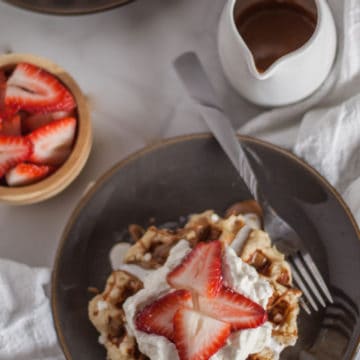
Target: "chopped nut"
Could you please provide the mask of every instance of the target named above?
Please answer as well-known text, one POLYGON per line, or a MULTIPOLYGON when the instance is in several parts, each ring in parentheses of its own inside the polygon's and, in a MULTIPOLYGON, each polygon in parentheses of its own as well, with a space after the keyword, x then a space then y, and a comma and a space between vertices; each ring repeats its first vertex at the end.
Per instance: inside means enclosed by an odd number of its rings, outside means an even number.
POLYGON ((100 290, 95 287, 88 287, 88 292, 95 294, 99 294, 100 292, 100 290))
POLYGON ((130 235, 134 241, 135 242, 136 242, 142 237, 145 232, 145 230, 139 225, 135 224, 131 224, 130 226, 129 224, 128 230, 130 235))
POLYGON ((225 213, 225 217, 227 218, 231 216, 232 215, 240 215, 238 214, 244 215, 249 213, 253 213, 257 215, 261 218, 263 217, 263 212, 261 207, 257 201, 253 200, 248 200, 244 201, 238 202, 228 208, 225 213))

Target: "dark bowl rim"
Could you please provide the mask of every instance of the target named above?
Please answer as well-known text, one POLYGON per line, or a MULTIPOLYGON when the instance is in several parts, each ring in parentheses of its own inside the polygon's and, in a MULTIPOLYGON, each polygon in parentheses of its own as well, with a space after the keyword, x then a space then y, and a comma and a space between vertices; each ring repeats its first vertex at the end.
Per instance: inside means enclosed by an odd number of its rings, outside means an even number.
POLYGON ((23 3, 23 0, 5 0, 5 2, 11 5, 22 9, 42 14, 66 16, 73 16, 93 14, 101 12, 107 11, 130 4, 137 0, 112 0, 111 4, 95 7, 91 9, 87 10, 80 10, 82 9, 74 10, 69 10, 63 9, 55 10, 45 6, 41 7, 23 3))
MULTIPOLYGON (((60 324, 57 308, 57 296, 56 287, 58 276, 58 268, 63 250, 69 233, 82 210, 98 189, 117 171, 133 161, 152 151, 179 143, 199 139, 209 139, 213 137, 210 133, 197 133, 199 134, 182 135, 161 140, 147 146, 131 154, 114 165, 96 180, 88 191, 82 196, 69 218, 63 232, 58 246, 56 251, 54 264, 51 279, 51 308, 55 327, 58 339, 65 356, 67 360, 74 360, 70 354, 60 324)), ((343 208, 353 227, 360 241, 360 230, 351 211, 337 190, 316 170, 299 157, 287 150, 271 143, 250 136, 242 135, 237 135, 238 139, 245 142, 257 144, 279 153, 289 158, 304 168, 319 180, 334 196, 343 208)), ((351 359, 355 360, 355 356, 360 344, 360 337, 359 335, 356 347, 351 355, 351 359)))

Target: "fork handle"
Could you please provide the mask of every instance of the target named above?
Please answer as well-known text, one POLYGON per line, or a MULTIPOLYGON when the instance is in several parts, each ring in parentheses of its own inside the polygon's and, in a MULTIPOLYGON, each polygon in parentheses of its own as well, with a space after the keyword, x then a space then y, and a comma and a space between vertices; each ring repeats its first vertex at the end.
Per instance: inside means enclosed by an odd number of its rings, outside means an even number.
POLYGON ((236 135, 229 120, 226 117, 220 109, 200 104, 198 107, 200 113, 215 137, 229 158, 247 187, 254 199, 262 203, 264 199, 261 199, 258 181, 242 145, 236 135))
POLYGON ((253 197, 259 201, 259 188, 257 179, 255 174, 244 150, 236 135, 231 123, 222 110, 213 87, 209 80, 197 55, 192 52, 188 52, 176 59, 174 63, 174 67, 179 77, 182 81, 190 97, 194 100, 198 107, 200 113, 215 137, 227 155, 245 183, 253 197))

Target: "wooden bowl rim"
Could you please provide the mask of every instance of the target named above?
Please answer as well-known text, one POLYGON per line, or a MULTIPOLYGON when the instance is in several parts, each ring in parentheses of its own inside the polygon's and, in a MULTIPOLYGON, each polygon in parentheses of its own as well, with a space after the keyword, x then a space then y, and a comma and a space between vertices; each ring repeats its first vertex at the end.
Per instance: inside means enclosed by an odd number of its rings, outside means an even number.
POLYGON ((77 131, 77 135, 73 149, 70 155, 63 165, 53 174, 37 183, 20 187, 12 187, 0 186, 0 201, 12 204, 17 204, 22 205, 39 202, 47 199, 56 195, 66 188, 79 174, 84 166, 89 156, 92 143, 92 129, 88 105, 84 95, 76 81, 62 68, 48 59, 38 56, 30 54, 14 54, 0 55, 0 67, 13 66, 21 62, 26 62, 37 66, 49 72, 56 77, 67 87, 74 97, 77 105, 78 122, 77 131))

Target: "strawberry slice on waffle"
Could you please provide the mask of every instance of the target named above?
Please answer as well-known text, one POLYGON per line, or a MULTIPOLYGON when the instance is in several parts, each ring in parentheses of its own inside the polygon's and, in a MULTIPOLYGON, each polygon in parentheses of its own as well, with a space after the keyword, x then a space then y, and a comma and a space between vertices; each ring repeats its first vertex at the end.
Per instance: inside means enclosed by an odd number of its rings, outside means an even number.
POLYGON ((267 313, 262 307, 248 298, 228 288, 223 287, 215 298, 210 299, 205 297, 199 296, 198 301, 200 311, 209 316, 215 317, 220 320, 231 324, 233 331, 258 327, 264 323, 267 319, 267 313))
POLYGON ((222 245, 220 241, 214 241, 207 243, 200 242, 195 247, 167 276, 168 285, 178 290, 171 292, 147 306, 136 315, 135 322, 138 330, 148 333, 165 336, 176 345, 180 360, 207 360, 221 348, 225 345, 228 338, 232 332, 261 326, 267 319, 267 313, 261 306, 250 299, 228 287, 224 287, 222 275, 222 245))
POLYGON ((221 257, 222 247, 220 241, 215 241, 207 243, 202 242, 198 244, 193 251, 191 251, 181 264, 168 274, 167 279, 170 286, 179 289, 187 289, 208 297, 212 297, 216 295, 221 287, 222 277, 222 266, 221 257))
POLYGON ((30 113, 46 113, 60 111, 69 111, 75 108, 76 104, 72 95, 64 85, 55 77, 46 71, 28 63, 19 63, 8 80, 5 95, 5 106, 18 110, 24 110, 30 113))
POLYGON ((151 333, 167 337, 169 340, 173 340, 174 335, 173 322, 173 318, 176 312, 180 307, 185 306, 192 307, 192 297, 190 292, 185 290, 177 290, 166 295, 160 298, 151 304, 147 306, 140 312, 138 314, 136 318, 136 325, 139 330, 147 333, 151 333))
POLYGON ((208 359, 225 345, 227 339, 231 332, 231 325, 213 318, 207 316, 191 309, 185 308, 181 308, 176 313, 174 317, 174 330, 175 344, 179 354, 180 360, 191 360, 208 359))

